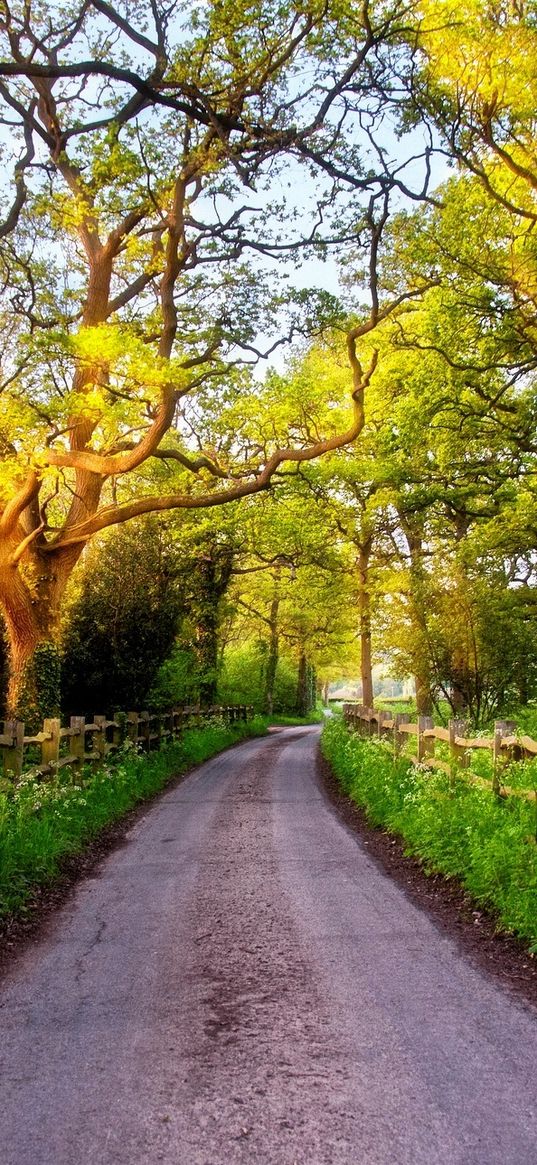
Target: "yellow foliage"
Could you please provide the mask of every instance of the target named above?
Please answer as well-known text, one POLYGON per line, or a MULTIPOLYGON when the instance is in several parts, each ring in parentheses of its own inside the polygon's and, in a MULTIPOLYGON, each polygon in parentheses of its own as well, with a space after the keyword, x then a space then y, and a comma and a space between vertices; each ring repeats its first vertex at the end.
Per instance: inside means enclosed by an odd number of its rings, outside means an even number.
POLYGON ((473 96, 478 103, 481 115, 508 113, 514 110, 522 117, 533 117, 537 103, 537 74, 535 68, 537 53, 537 33, 518 17, 514 4, 492 5, 484 0, 466 0, 465 4, 456 0, 422 0, 419 10, 420 20, 420 44, 427 54, 431 74, 437 81, 453 86, 468 97, 473 96))

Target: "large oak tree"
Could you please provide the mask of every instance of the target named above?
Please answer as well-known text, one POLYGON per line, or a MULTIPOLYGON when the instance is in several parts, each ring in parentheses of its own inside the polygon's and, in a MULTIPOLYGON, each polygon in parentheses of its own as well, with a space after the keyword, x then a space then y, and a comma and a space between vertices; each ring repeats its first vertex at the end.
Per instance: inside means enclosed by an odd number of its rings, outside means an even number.
POLYGON ((303 462, 357 438, 363 424, 363 395, 375 365, 363 369, 356 343, 398 303, 379 299, 375 260, 391 197, 422 197, 428 181, 428 150, 418 192, 408 190, 400 157, 392 165, 376 141, 391 102, 389 83, 392 56, 400 64, 409 9, 402 3, 332 4, 330 0, 311 0, 303 6, 259 0, 250 5, 226 1, 195 7, 182 2, 84 0, 50 4, 13 0, 0 8, 0 110, 5 216, 0 228, 3 342, 0 408, 0 605, 6 621, 11 653, 10 708, 15 712, 22 681, 32 684, 31 663, 39 644, 54 642, 64 587, 85 545, 96 532, 145 512, 216 505, 265 489, 283 461, 303 462), (230 385, 236 393, 245 381, 244 364, 260 358, 260 335, 268 335, 267 346, 319 328, 333 313, 329 296, 290 290, 273 273, 274 264, 290 255, 323 256, 349 244, 364 255, 371 297, 348 334, 349 416, 342 431, 245 450, 232 433, 222 457, 197 443, 184 402, 197 393, 206 406, 230 385), (167 467, 166 484, 156 491, 147 467, 157 460, 167 467))

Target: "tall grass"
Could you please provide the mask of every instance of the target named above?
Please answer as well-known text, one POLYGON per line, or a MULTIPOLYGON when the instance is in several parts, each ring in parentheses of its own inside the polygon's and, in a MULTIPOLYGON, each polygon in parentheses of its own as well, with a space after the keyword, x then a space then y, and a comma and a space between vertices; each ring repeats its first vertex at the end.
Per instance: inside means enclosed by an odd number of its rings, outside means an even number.
POLYGON ((228 726, 216 721, 203 727, 186 730, 180 739, 148 755, 139 754, 128 744, 111 760, 94 771, 86 769, 77 785, 72 783, 72 776, 63 769, 53 781, 39 782, 30 774, 10 790, 0 793, 0 917, 8 913, 25 911, 36 886, 52 882, 58 876, 64 857, 80 852, 106 826, 116 821, 137 804, 154 796, 175 776, 206 760, 231 744, 264 733, 267 721, 258 716, 252 720, 228 726))
POLYGON ((493 909, 497 914, 499 927, 530 940, 532 951, 537 951, 537 858, 535 804, 516 798, 498 799, 489 792, 466 782, 463 776, 453 781, 443 773, 414 767, 404 758, 395 760, 384 744, 349 733, 340 721, 328 721, 323 731, 321 747, 343 789, 354 801, 363 806, 370 821, 404 837, 406 852, 422 859, 426 869, 457 877, 477 901, 493 909))

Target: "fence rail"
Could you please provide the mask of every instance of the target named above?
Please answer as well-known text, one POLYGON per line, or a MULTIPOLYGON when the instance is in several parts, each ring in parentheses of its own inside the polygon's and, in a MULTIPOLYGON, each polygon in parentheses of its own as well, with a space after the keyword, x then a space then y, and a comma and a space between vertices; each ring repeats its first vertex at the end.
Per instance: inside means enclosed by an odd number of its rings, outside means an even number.
POLYGON ((358 704, 346 703, 343 707, 343 716, 348 727, 364 736, 375 737, 392 744, 395 756, 401 753, 409 737, 416 737, 416 751, 408 758, 414 763, 441 770, 451 775, 462 769, 467 780, 502 796, 513 796, 537 802, 537 791, 510 787, 502 781, 503 770, 509 762, 530 759, 537 756, 537 741, 525 735, 519 736, 514 721, 495 721, 493 736, 487 737, 468 737, 466 722, 454 719, 450 720, 447 728, 435 726, 432 717, 418 716, 417 722, 411 722, 409 713, 399 713, 393 716, 388 712, 375 710, 358 704), (471 772, 470 767, 471 750, 489 750, 492 757, 492 779, 488 780, 471 772), (437 741, 449 746, 449 762, 434 755, 437 741))
POLYGON ((253 707, 243 705, 215 705, 203 708, 198 705, 188 705, 174 708, 166 712, 156 713, 145 711, 117 712, 112 720, 103 715, 94 715, 91 721, 82 716, 72 716, 68 726, 63 727, 59 718, 44 719, 41 731, 26 736, 24 723, 13 720, 3 722, 0 738, 1 770, 5 781, 16 780, 27 770, 31 770, 39 778, 44 779, 67 767, 71 769, 74 779, 85 763, 99 764, 127 740, 146 751, 160 747, 163 742, 178 738, 186 727, 199 726, 216 716, 229 724, 250 719, 253 714, 253 707))

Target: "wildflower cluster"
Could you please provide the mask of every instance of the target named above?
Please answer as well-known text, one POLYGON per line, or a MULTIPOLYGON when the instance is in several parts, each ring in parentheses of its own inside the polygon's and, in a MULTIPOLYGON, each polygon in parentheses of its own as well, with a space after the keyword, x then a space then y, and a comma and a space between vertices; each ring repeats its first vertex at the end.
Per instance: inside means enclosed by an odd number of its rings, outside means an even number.
MULTIPOLYGON (((348 796, 364 806, 370 821, 403 836, 408 852, 420 857, 428 869, 459 878, 477 901, 487 904, 497 912, 503 928, 528 938, 537 951, 537 885, 536 804, 519 797, 497 798, 490 791, 468 781, 462 772, 457 775, 431 769, 424 765, 414 766, 404 757, 394 759, 389 750, 377 742, 349 733, 341 722, 334 720, 327 723, 322 736, 322 749, 348 796)), ((518 772, 522 787, 535 787, 537 764, 533 761, 511 766, 501 778, 511 784, 511 773, 518 772)))
POLYGON ((114 753, 97 766, 93 763, 82 766, 79 771, 65 765, 51 778, 41 779, 35 772, 27 772, 16 785, 5 782, 0 793, 0 915, 23 909, 36 884, 49 882, 57 876, 66 855, 80 850, 105 826, 125 814, 133 805, 154 795, 174 776, 201 762, 227 746, 245 737, 258 735, 265 730, 265 724, 258 719, 230 726, 224 725, 217 721, 199 728, 187 729, 180 738, 147 755, 141 752, 138 745, 128 740, 114 753))

